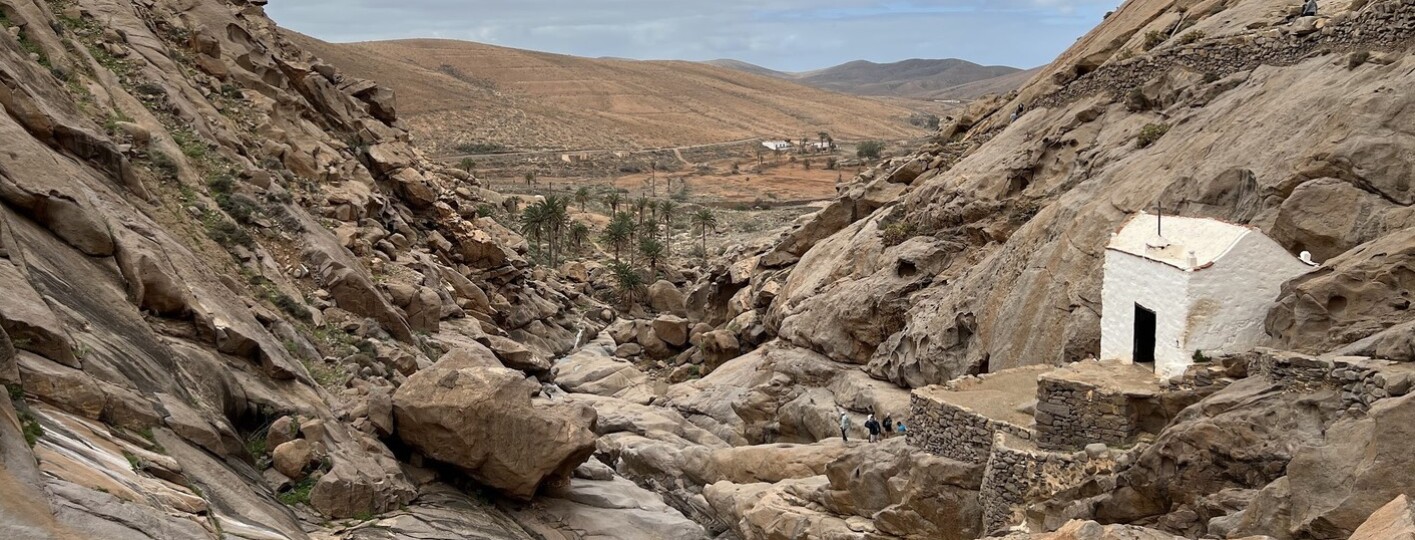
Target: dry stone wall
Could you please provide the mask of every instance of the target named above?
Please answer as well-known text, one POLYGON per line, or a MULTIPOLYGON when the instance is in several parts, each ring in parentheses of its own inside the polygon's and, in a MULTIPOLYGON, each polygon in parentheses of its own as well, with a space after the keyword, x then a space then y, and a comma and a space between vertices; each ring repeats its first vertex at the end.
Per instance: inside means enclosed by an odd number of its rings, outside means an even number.
POLYGON ((1347 413, 1354 416, 1363 415, 1375 401, 1389 397, 1398 397, 1410 393, 1415 382, 1415 368, 1410 365, 1358 357, 1319 358, 1275 351, 1264 351, 1250 358, 1249 371, 1292 391, 1309 391, 1328 389, 1339 391, 1347 413))
POLYGON ((1004 433, 1023 439, 1031 439, 1034 435, 1029 429, 993 419, 960 406, 931 399, 915 393, 911 397, 911 414, 907 437, 909 444, 939 456, 968 463, 983 464, 987 462, 992 450, 994 434, 1004 433))
POLYGON ((1037 443, 1043 448, 1056 449, 1080 448, 1092 443, 1103 443, 1109 446, 1121 446, 1133 442, 1140 431, 1136 408, 1129 406, 1127 395, 1080 382, 1048 377, 1039 380, 1036 414, 1037 443))
POLYGON ((1048 451, 1034 448, 1025 441, 1017 441, 999 433, 993 445, 991 456, 986 465, 979 496, 983 512, 984 530, 991 532, 1022 523, 1027 505, 1050 497, 1062 491, 1079 485, 1091 476, 1113 472, 1116 463, 1109 451, 1092 453, 1082 452, 1069 453, 1048 451))
POLYGON ((1111 63, 1067 83, 1062 89, 1039 100, 1028 108, 1049 107, 1067 103, 1081 97, 1104 94, 1120 97, 1178 66, 1219 77, 1253 69, 1261 65, 1287 66, 1295 64, 1319 52, 1345 50, 1390 49, 1408 45, 1415 33, 1415 0, 1384 0, 1375 2, 1359 14, 1329 21, 1324 28, 1308 27, 1304 20, 1291 25, 1271 27, 1249 35, 1216 38, 1187 45, 1165 48, 1143 56, 1111 63))

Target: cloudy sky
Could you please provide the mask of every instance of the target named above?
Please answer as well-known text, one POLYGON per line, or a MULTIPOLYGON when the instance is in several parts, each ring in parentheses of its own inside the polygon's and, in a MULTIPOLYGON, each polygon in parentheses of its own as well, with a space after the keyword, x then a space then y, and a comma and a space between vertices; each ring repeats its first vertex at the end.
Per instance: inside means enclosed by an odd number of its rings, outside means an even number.
POLYGON ((266 10, 280 25, 329 41, 341 42, 424 37, 468 40, 505 46, 593 57, 700 60, 732 58, 786 71, 810 70, 857 59, 886 62, 912 58, 961 58, 980 63, 1032 67, 1046 63, 1101 20, 1105 12, 1119 6, 1119 0, 475 0, 271 0, 266 10))

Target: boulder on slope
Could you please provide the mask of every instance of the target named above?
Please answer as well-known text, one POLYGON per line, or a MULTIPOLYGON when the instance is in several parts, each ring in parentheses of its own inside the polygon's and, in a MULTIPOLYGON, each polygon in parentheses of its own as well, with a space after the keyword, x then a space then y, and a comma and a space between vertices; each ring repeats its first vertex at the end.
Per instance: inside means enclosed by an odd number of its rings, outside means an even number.
POLYGON ((503 368, 471 367, 447 369, 434 366, 410 378, 394 395, 396 435, 405 443, 431 458, 453 465, 475 480, 516 498, 529 499, 545 483, 560 484, 567 480, 575 468, 589 458, 595 448, 595 411, 587 406, 532 400, 540 387, 529 381, 519 372, 503 368))

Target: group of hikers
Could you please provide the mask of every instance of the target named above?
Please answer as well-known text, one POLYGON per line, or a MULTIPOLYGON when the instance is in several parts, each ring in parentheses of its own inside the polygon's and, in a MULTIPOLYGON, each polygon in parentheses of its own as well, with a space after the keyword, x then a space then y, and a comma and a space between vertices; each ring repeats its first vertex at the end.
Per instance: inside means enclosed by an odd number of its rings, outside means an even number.
MULTIPOLYGON (((867 418, 864 425, 869 434, 869 442, 876 442, 895 433, 903 436, 908 430, 903 421, 895 422, 891 415, 886 414, 882 422, 877 419, 872 412, 867 418)), ((843 442, 849 442, 848 436, 851 425, 851 418, 847 412, 841 410, 839 425, 843 442)))

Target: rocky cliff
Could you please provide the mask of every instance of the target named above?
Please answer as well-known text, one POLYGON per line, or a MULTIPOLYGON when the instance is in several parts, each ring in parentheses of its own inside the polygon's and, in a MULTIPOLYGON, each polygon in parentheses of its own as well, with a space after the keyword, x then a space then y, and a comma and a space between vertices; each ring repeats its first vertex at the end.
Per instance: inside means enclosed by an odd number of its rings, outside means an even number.
POLYGON ((1035 532, 985 529, 984 467, 936 456, 898 438, 861 445, 865 414, 907 418, 911 388, 1016 366, 1065 363, 1098 353, 1100 260, 1108 234, 1135 212, 1154 208, 1254 225, 1293 251, 1311 250, 1323 267, 1286 285, 1265 322, 1271 346, 1299 353, 1373 356, 1411 362, 1410 155, 1414 155, 1415 5, 1409 0, 1323 2, 1320 17, 1296 17, 1288 3, 1274 0, 1131 0, 1016 95, 980 101, 949 122, 934 143, 839 185, 840 197, 784 234, 730 250, 702 273, 669 271, 623 319, 593 298, 607 273, 582 262, 551 270, 527 262, 528 242, 481 212, 504 201, 470 175, 431 164, 409 143, 392 94, 377 83, 349 77, 285 41, 255 0, 0 0, 0 359, 0 530, 18 538, 974 538, 991 533, 1038 540, 1200 537, 1320 539, 1410 534, 1409 502, 1410 380, 1342 369, 1325 385, 1291 385, 1233 370, 1231 383, 1180 412, 1151 441, 1108 451, 1105 470, 1025 508, 1035 532), (851 442, 837 441, 843 415, 851 442))
POLYGON ((431 483, 436 478, 475 478, 491 492, 524 497, 564 480, 593 445, 594 410, 547 404, 530 374, 544 373, 548 359, 604 325, 579 316, 597 303, 551 280, 533 278, 523 238, 477 214, 477 206, 501 201, 466 174, 432 165, 409 145, 390 92, 373 82, 349 77, 284 41, 257 1, 3 0, 0 4, 0 291, 0 375, 10 392, 1 401, 0 531, 23 538, 303 538, 345 526, 325 521, 401 511, 404 520, 506 538, 529 537, 524 527, 493 506, 431 483), (461 398, 487 402, 446 420, 468 433, 470 423, 501 425, 506 414, 522 418, 521 429, 477 432, 486 448, 477 456, 434 455, 464 474, 437 475, 394 442, 394 412, 412 430, 422 419, 404 419, 445 405, 393 393, 405 383, 450 384, 440 372, 488 382, 462 391, 461 398), (429 507, 462 509, 450 518, 422 514, 429 507))
MULTIPOLYGON (((745 351, 765 342, 766 358, 817 357, 839 369, 909 389, 1021 366, 1075 362, 1099 354, 1101 264, 1110 233, 1141 210, 1218 219, 1257 227, 1295 255, 1310 250, 1321 269, 1287 283, 1264 321, 1268 345, 1297 353, 1359 355, 1410 363, 1411 355, 1410 163, 1415 147, 1410 87, 1415 81, 1415 5, 1408 1, 1321 2, 1317 17, 1301 17, 1296 1, 1127 1, 1016 94, 980 101, 944 125, 935 142, 916 153, 894 157, 839 187, 839 198, 768 245, 732 250, 689 297, 689 311, 723 323, 745 351)), ((1408 466, 1381 450, 1391 429, 1374 427, 1411 405, 1395 399, 1358 420, 1333 414, 1345 407, 1342 396, 1316 393, 1285 395, 1254 381, 1218 393, 1186 412, 1096 490, 1130 486, 1107 497, 1066 493, 1034 513, 1051 528, 1073 518, 1150 526, 1188 537, 1346 538, 1371 513, 1411 486, 1407 481, 1380 482, 1376 470, 1408 479, 1408 466), (1236 427, 1275 422, 1285 430, 1252 433, 1236 427), (1368 482, 1365 500, 1342 482, 1368 482)), ((834 372, 810 373, 779 361, 756 365, 759 385, 735 395, 710 381, 738 378, 741 359, 728 361, 698 384, 728 400, 747 432, 764 409, 782 436, 804 419, 829 418, 835 407, 862 412, 891 409, 842 389, 834 372)), ((780 495, 733 491, 739 533, 761 538, 802 524, 770 526, 742 506, 785 505, 780 495)), ((1054 538, 1149 538, 1140 530, 1091 528, 1054 538)), ((841 517, 822 497, 779 485, 803 508, 841 517)))
POLYGON ((1109 233, 1137 212, 1146 210, 1216 218, 1257 227, 1295 254, 1310 250, 1324 270, 1290 283, 1266 322, 1272 345, 1315 354, 1360 342, 1406 361, 1410 346, 1389 330, 1408 322, 1408 228, 1412 224, 1409 157, 1415 144, 1409 91, 1412 6, 1408 2, 1324 2, 1320 17, 1296 17, 1288 1, 1196 2, 1132 1, 1126 3, 1016 95, 977 103, 942 129, 937 143, 914 155, 896 157, 842 186, 840 199, 766 251, 741 253, 738 264, 758 269, 747 283, 721 269, 713 286, 744 300, 719 303, 728 319, 756 310, 765 329, 792 344, 865 367, 872 376, 912 388, 959 376, 1031 364, 1073 361, 1099 353, 1100 264, 1109 233))

